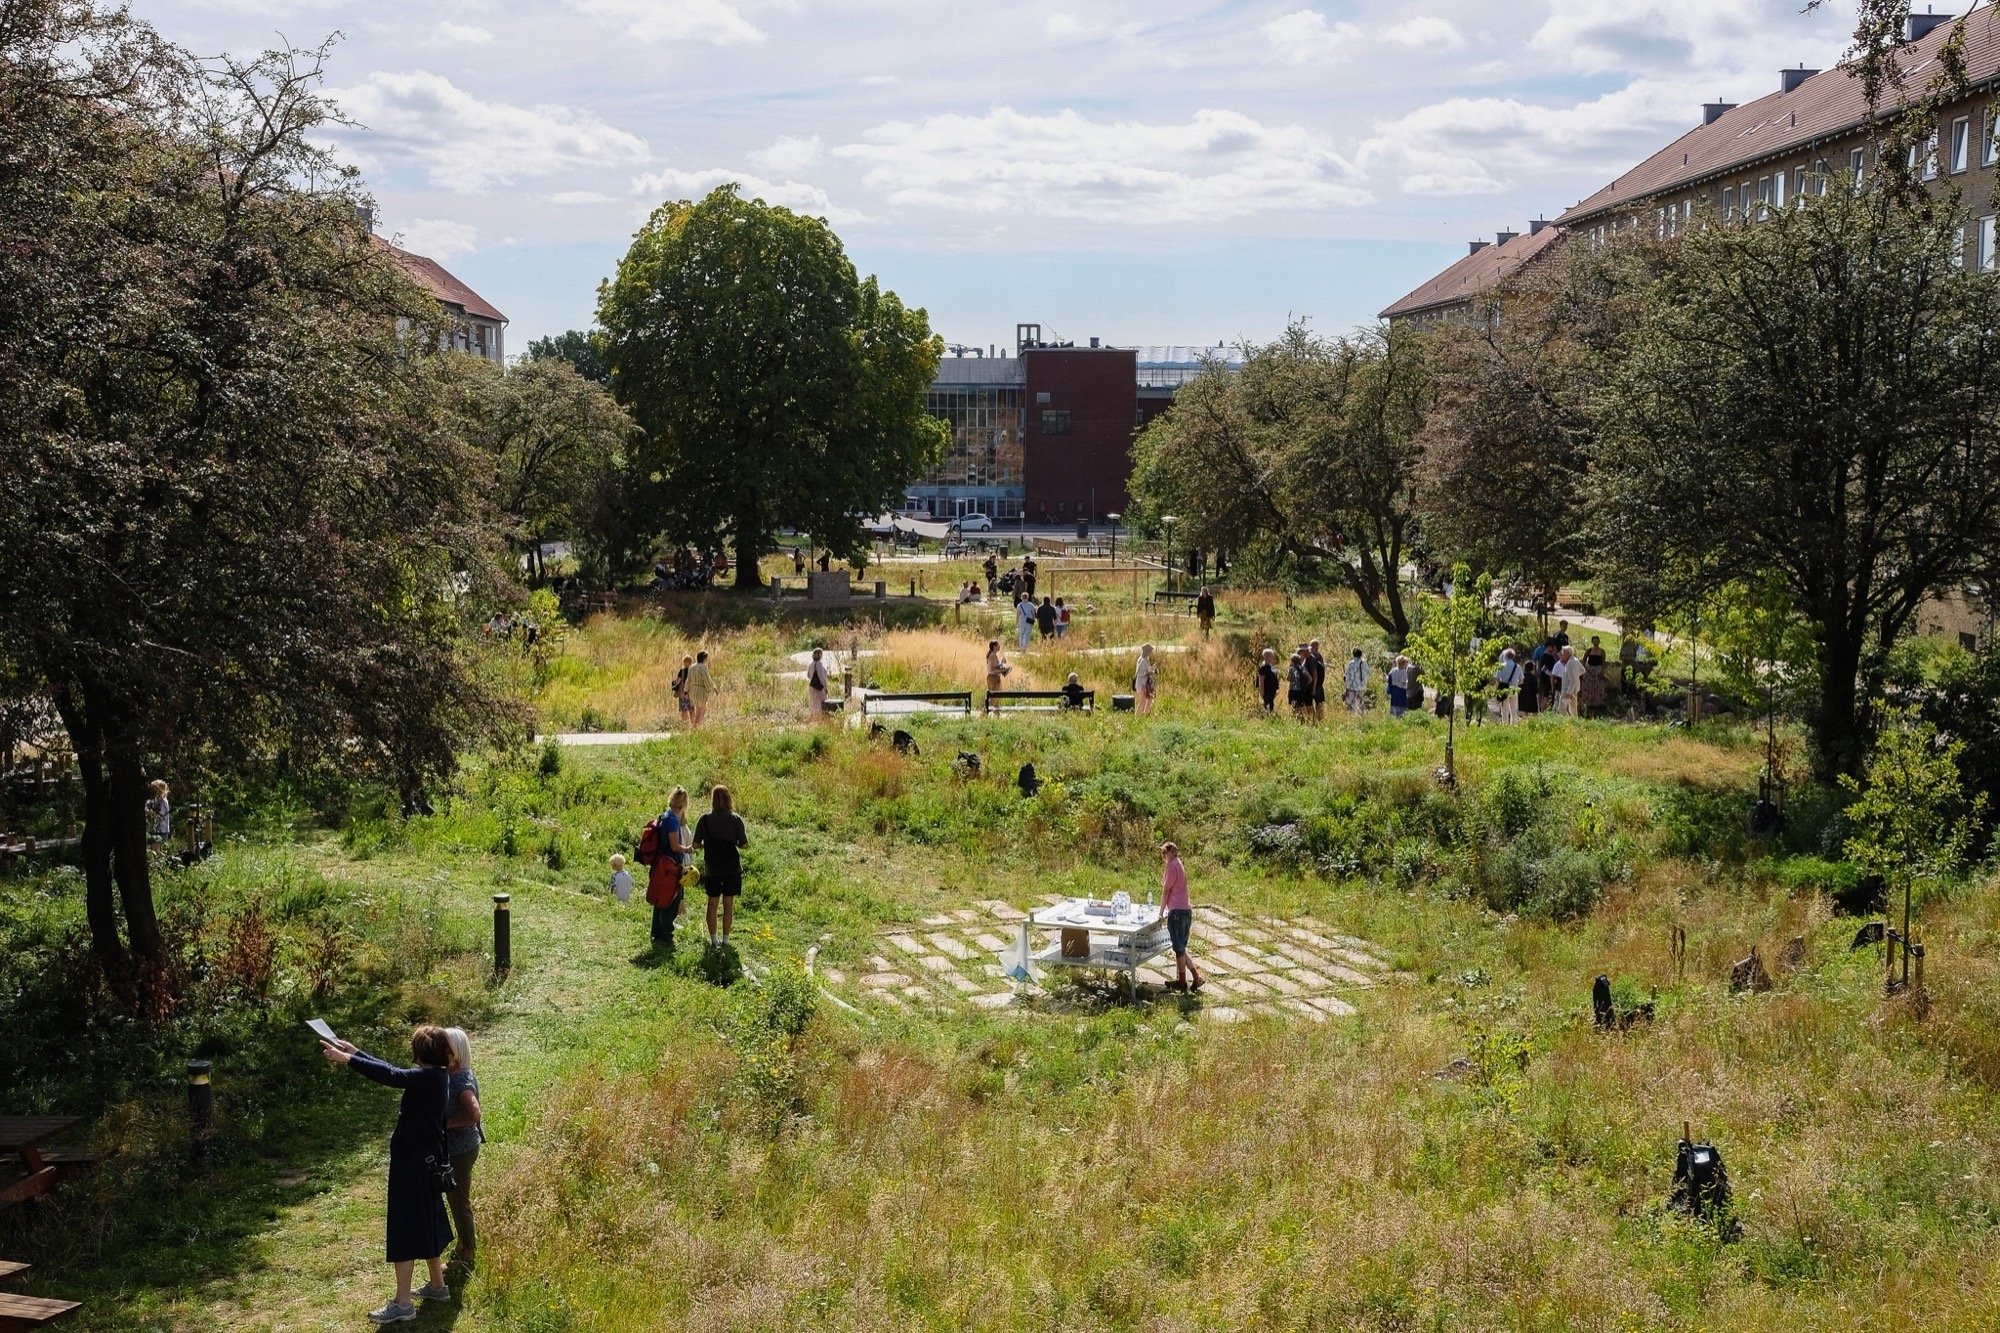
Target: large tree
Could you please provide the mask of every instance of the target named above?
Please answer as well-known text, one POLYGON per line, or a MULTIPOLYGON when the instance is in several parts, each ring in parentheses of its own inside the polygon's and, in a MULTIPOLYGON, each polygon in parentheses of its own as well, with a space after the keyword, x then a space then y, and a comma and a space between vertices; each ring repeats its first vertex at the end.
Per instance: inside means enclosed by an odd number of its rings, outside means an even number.
POLYGON ((1272 344, 1248 347, 1240 372, 1212 366, 1183 389, 1170 410, 1151 424, 1135 444, 1134 492, 1149 512, 1174 512, 1192 544, 1236 550, 1265 545, 1280 557, 1306 568, 1329 566, 1356 595, 1365 613, 1398 641, 1410 631, 1399 571, 1413 547, 1417 441, 1432 396, 1423 337, 1384 328, 1329 341, 1296 324, 1272 344))
POLYGON ((116 976, 145 980, 161 951, 142 814, 148 776, 257 769, 381 776, 415 799, 509 711, 480 687, 464 633, 465 603, 492 573, 482 462, 437 403, 439 309, 412 286, 358 219, 356 183, 312 142, 330 111, 317 95, 318 53, 279 52, 250 62, 196 61, 124 15, 83 0, 0 0, 0 431, 0 672, 6 693, 51 698, 78 758, 83 794, 82 864, 93 947, 116 976))
POLYGON ((1965 270, 1963 218, 1894 192, 1833 190, 1749 225, 1711 225, 1662 250, 1641 318, 1603 396, 1595 483, 1603 502, 1602 548, 1619 567, 1700 569, 1711 584, 1773 579, 1817 635, 1817 695, 1809 717, 1821 772, 1853 772, 1865 750, 1868 705, 1886 652, 1907 629, 1921 603, 1980 574, 2000 537, 2000 291, 1990 275, 1965 270))
POLYGON ((947 439, 945 426, 925 411, 925 395, 944 350, 921 309, 909 309, 871 278, 861 281, 826 222, 740 196, 730 184, 700 200, 669 203, 656 210, 600 293, 599 318, 614 388, 644 432, 634 452, 632 495, 650 530, 702 544, 718 536, 735 542, 737 586, 759 587, 758 557, 781 526, 810 530, 830 549, 854 554, 863 542, 862 520, 900 502, 902 488, 932 465, 947 439))
POLYGON ((600 383, 608 383, 610 376, 603 352, 601 335, 595 331, 568 330, 563 333, 530 340, 527 352, 529 360, 554 359, 568 362, 583 378, 600 383))

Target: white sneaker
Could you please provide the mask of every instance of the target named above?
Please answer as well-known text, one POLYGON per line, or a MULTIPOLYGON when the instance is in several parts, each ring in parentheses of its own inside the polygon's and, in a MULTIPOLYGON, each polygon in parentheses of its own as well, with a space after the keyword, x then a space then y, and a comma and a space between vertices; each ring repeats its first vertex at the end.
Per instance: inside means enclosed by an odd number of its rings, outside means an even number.
POLYGON ((418 1316, 414 1299, 407 1305, 399 1305, 393 1299, 380 1308, 369 1312, 368 1317, 371 1322, 380 1325, 413 1321, 418 1316))

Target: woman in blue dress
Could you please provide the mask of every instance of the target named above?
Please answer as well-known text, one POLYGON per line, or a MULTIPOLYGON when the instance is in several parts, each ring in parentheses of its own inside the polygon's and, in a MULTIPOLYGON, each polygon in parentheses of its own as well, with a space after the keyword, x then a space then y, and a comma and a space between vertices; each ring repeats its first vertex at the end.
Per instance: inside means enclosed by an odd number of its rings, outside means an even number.
POLYGON ((365 1053, 346 1041, 321 1041, 325 1058, 384 1086, 401 1089, 403 1096, 390 1142, 387 1201, 386 1258, 395 1268, 396 1296, 385 1306, 369 1313, 372 1322, 384 1324, 414 1320, 416 1299, 446 1301, 450 1294, 443 1277, 442 1256, 453 1238, 443 1198, 432 1176, 433 1164, 447 1164, 446 1121, 451 1051, 445 1030, 428 1024, 415 1031, 410 1045, 417 1067, 399 1068, 365 1053), (413 1265, 418 1258, 427 1261, 430 1280, 422 1287, 412 1291, 413 1265))

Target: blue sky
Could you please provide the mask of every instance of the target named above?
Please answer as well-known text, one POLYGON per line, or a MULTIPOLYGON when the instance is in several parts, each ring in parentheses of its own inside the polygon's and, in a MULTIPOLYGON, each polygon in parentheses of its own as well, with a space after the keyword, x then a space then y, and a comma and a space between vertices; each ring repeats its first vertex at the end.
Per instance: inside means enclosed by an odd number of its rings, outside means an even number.
POLYGON ((862 271, 876 273, 954 342, 1010 343, 1016 322, 1040 322, 1046 335, 1126 344, 1268 339, 1297 317, 1333 333, 1360 323, 1462 253, 1468 240, 1556 213, 1698 122, 1700 103, 1775 91, 1780 67, 1833 63, 1851 28, 1850 0, 1801 14, 1801 0, 1343 0, 1299 1, 1079 0, 421 0, 138 0, 138 13, 197 52, 245 51, 342 32, 326 81, 353 122, 336 140, 376 193, 383 231, 446 264, 510 316, 509 345, 591 321, 596 290, 651 207, 738 179, 750 193, 830 219, 862 271))

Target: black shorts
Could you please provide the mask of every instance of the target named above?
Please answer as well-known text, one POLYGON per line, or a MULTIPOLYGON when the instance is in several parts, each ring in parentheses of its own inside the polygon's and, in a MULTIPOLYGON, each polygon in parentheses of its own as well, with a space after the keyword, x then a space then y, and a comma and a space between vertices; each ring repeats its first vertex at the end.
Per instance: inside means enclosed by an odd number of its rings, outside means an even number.
POLYGON ((711 874, 704 875, 703 884, 708 897, 732 897, 740 895, 742 887, 740 877, 715 876, 711 874))

